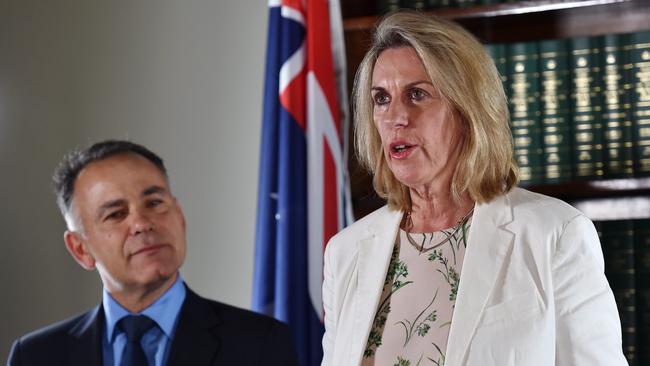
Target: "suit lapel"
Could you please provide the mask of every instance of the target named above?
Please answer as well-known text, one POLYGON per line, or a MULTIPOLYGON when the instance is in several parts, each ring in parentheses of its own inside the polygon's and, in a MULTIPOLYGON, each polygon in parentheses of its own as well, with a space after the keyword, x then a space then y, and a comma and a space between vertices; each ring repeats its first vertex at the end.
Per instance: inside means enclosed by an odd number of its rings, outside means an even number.
POLYGON ((85 315, 69 332, 70 336, 69 340, 68 351, 71 366, 103 365, 102 342, 102 332, 104 328, 104 314, 102 306, 99 305, 85 315))
POLYGON ((168 366, 181 366, 190 365, 203 366, 211 365, 219 349, 220 342, 215 329, 222 321, 210 306, 207 301, 201 298, 186 287, 187 291, 185 300, 180 312, 177 326, 171 348, 168 361, 168 366))
POLYGON ((469 234, 469 239, 462 268, 457 299, 455 305, 446 354, 446 366, 458 366, 463 364, 470 342, 495 283, 505 258, 510 254, 515 235, 506 229, 506 225, 513 221, 513 215, 508 195, 504 195, 487 204, 477 205, 472 222, 469 234))
POLYGON ((357 242, 358 248, 358 279, 357 302, 355 310, 354 343, 350 348, 352 351, 351 360, 356 361, 350 364, 360 364, 367 342, 383 287, 392 252, 402 216, 402 212, 384 208, 382 213, 368 227, 368 235, 357 242))

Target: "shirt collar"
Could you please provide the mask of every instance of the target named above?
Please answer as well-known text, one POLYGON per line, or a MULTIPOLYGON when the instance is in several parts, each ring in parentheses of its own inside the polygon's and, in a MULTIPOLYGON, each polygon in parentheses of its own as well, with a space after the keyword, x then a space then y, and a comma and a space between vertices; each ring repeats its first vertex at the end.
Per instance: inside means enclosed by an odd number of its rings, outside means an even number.
POLYGON ((102 302, 106 321, 106 327, 108 339, 112 342, 114 338, 114 331, 117 323, 124 317, 130 315, 145 315, 154 320, 167 337, 171 339, 178 316, 186 295, 186 289, 179 273, 174 283, 159 299, 139 313, 131 313, 117 302, 104 287, 103 291, 103 298, 102 302))

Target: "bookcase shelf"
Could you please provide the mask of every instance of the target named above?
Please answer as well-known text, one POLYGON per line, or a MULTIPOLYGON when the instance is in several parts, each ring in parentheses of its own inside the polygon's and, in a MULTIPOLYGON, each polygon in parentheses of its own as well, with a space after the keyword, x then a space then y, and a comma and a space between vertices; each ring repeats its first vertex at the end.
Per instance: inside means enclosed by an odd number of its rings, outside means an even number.
MULTIPOLYGON (((619 197, 640 196, 650 196, 650 178, 628 178, 626 179, 613 179, 596 181, 574 182, 559 184, 532 185, 524 188, 540 193, 558 198, 570 202, 581 200, 619 197)), ((650 215, 650 210, 647 214, 650 215)))
MULTIPOLYGON (((428 13, 456 21, 475 34, 478 38, 487 43, 502 42, 512 42, 551 38, 561 38, 579 36, 590 36, 609 33, 624 33, 647 29, 650 25, 648 21, 650 14, 650 2, 643 0, 588 0, 567 2, 549 1, 526 1, 515 3, 485 5, 462 8, 451 8, 426 11, 428 13)), ((345 33, 358 32, 369 32, 380 17, 375 15, 366 15, 344 19, 345 33)))

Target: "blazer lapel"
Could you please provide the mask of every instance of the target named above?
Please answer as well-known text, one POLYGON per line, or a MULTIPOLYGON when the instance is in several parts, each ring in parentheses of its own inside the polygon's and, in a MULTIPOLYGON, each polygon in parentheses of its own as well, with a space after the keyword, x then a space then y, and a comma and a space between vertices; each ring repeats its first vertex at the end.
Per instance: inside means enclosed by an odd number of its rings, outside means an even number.
POLYGON ((447 345, 446 366, 458 366, 463 364, 470 343, 488 299, 492 291, 505 258, 510 254, 515 235, 506 229, 506 225, 513 221, 513 215, 508 196, 504 195, 487 204, 477 205, 469 232, 469 239, 461 272, 460 283, 447 345))
POLYGON ((353 341, 356 343, 351 346, 352 353, 350 356, 351 364, 360 364, 375 315, 379 300, 381 296, 386 275, 402 215, 402 211, 389 210, 386 206, 383 212, 368 227, 368 235, 357 242, 358 248, 358 277, 357 302, 355 310, 355 321, 353 341))
POLYGON ((168 366, 177 366, 194 365, 198 366, 211 365, 219 349, 220 343, 215 329, 222 321, 210 307, 206 301, 186 287, 187 291, 185 300, 180 312, 177 326, 172 343, 168 361, 168 366))
POLYGON ((71 366, 103 365, 102 342, 102 331, 104 328, 104 314, 102 306, 98 305, 84 316, 69 332, 70 336, 69 341, 68 352, 71 366))

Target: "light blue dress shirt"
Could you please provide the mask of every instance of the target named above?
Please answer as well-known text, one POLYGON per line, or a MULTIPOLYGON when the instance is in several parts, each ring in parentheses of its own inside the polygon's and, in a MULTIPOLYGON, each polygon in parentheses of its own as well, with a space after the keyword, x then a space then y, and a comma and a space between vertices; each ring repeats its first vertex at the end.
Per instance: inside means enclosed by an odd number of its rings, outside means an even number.
POLYGON ((126 335, 117 328, 116 324, 124 317, 128 315, 145 315, 155 321, 158 327, 153 327, 142 336, 141 344, 149 364, 155 366, 164 366, 167 362, 168 357, 181 308, 186 295, 186 290, 179 273, 175 282, 158 300, 138 314, 131 313, 114 300, 104 287, 103 294, 103 306, 106 323, 105 332, 103 338, 103 360, 105 366, 119 365, 126 342, 126 335))

